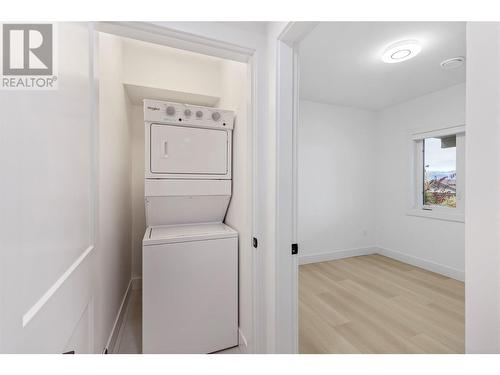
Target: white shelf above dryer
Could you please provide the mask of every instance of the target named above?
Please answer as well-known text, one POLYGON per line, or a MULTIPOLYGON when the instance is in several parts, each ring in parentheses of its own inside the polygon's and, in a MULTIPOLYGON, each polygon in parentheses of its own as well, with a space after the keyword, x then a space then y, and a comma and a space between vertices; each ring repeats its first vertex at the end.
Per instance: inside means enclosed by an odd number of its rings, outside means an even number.
POLYGON ((220 98, 212 96, 178 91, 155 87, 146 86, 124 83, 124 87, 127 94, 132 103, 135 104, 142 105, 144 99, 150 99, 166 101, 210 107, 215 107, 219 102, 220 98))

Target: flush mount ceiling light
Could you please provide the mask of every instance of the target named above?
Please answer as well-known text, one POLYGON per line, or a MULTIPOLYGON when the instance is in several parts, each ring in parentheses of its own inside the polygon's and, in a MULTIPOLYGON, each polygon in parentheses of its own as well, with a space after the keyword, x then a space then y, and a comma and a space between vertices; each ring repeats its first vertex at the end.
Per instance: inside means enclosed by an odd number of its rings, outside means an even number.
POLYGON ((465 61, 465 58, 461 56, 459 56, 457 57, 452 58, 442 61, 441 64, 440 64, 443 69, 454 69, 459 67, 463 65, 465 61))
POLYGON ((382 61, 386 63, 397 63, 405 61, 410 59, 414 57, 419 54, 422 48, 419 42, 415 40, 404 40, 392 44, 387 47, 383 53, 382 57, 382 61))

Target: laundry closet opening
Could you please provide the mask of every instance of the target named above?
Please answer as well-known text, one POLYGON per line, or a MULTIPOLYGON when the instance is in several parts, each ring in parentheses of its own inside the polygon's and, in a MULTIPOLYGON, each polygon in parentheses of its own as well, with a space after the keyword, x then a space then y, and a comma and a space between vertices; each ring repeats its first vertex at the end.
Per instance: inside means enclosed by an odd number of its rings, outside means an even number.
POLYGON ((298 187, 297 239, 299 246, 299 352, 304 353, 464 353, 464 203, 466 125, 465 120, 465 22, 326 22, 318 25, 298 45, 300 80, 297 133, 298 187))
POLYGON ((97 308, 106 312, 106 326, 113 324, 121 298, 125 294, 121 317, 116 323, 111 337, 96 338, 107 343, 108 353, 207 353, 228 349, 245 352, 252 343, 252 206, 252 135, 249 69, 248 64, 100 32, 98 38, 99 123, 99 190, 100 252, 97 263, 110 265, 101 269, 113 270, 112 274, 98 273, 97 285, 107 285, 109 291, 97 300, 97 308), (153 248, 155 253, 148 263, 147 256, 153 248), (230 238, 232 243, 223 251, 230 238))

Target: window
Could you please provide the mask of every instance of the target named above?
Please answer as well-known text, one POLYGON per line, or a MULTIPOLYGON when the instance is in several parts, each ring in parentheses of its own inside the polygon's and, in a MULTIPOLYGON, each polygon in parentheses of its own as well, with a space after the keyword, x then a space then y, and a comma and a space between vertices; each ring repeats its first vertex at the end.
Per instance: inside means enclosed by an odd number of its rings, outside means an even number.
POLYGON ((424 160, 423 167, 423 207, 435 206, 456 208, 456 135, 441 137, 425 138, 423 141, 423 156, 424 160))
POLYGON ((465 127, 461 126, 450 128, 412 134, 413 166, 413 178, 412 183, 413 187, 412 202, 409 214, 445 220, 463 221, 464 213, 464 189, 465 167, 465 127))

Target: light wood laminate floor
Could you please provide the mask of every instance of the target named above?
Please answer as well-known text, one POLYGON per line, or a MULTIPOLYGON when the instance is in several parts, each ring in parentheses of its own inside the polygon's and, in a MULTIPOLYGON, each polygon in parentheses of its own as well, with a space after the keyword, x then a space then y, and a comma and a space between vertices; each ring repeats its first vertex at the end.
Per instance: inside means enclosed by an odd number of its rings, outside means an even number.
POLYGON ((367 255, 320 263, 301 265, 299 272, 299 349, 301 353, 464 353, 464 283, 379 255, 367 255))

